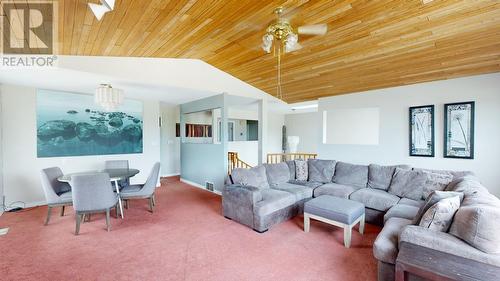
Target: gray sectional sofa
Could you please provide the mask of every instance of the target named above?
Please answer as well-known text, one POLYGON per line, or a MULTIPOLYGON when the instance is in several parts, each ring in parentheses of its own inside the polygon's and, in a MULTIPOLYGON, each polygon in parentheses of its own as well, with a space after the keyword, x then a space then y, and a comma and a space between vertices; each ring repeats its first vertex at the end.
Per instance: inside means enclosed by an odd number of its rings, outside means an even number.
POLYGON ((290 161, 277 164, 265 164, 249 169, 234 169, 222 193, 223 215, 227 218, 248 226, 258 232, 265 232, 274 225, 303 213, 304 203, 315 196, 330 195, 364 203, 366 222, 383 226, 382 230, 374 242, 373 251, 378 263, 378 280, 393 280, 399 242, 407 242, 500 267, 500 200, 492 195, 488 191, 471 172, 464 172, 418 169, 405 165, 386 166, 374 165, 357 165, 331 160, 309 159, 307 163, 307 174, 305 178, 302 169, 297 170, 296 163, 303 167, 303 162, 290 161), (462 202, 454 217, 448 232, 440 232, 419 226, 415 218, 422 215, 419 211, 429 196, 440 191, 460 191, 462 202))

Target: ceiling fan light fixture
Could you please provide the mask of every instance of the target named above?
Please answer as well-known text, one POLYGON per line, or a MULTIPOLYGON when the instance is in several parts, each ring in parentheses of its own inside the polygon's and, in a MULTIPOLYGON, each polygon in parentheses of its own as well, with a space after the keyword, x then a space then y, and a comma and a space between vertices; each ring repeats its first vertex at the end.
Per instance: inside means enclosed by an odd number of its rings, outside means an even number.
POLYGON ((270 53, 274 38, 272 34, 267 33, 267 34, 264 35, 262 39, 262 48, 266 53, 270 53))

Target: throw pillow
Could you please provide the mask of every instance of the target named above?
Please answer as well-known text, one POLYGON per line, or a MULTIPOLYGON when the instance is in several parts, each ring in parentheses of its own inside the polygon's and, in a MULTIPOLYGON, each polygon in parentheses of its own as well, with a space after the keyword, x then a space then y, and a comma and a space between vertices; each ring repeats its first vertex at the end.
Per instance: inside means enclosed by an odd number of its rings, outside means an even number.
POLYGON ((419 225, 421 219, 428 209, 443 199, 456 196, 459 196, 461 202, 463 199, 464 194, 459 192, 443 191, 433 191, 428 197, 424 203, 420 208, 413 220, 412 224, 417 225, 419 225))
POLYGON ((308 163, 308 174, 309 176, 308 180, 315 182, 326 183, 331 182, 334 174, 336 161, 332 160, 309 159, 307 163, 308 163))
POLYGON ((267 179, 266 170, 263 164, 249 169, 241 168, 232 169, 234 170, 231 173, 231 178, 234 184, 247 185, 259 188, 270 188, 267 179))
POLYGON ((296 174, 296 180, 301 181, 307 181, 308 179, 308 166, 307 161, 303 160, 295 160, 296 174))
POLYGON ((422 217, 419 226, 429 228, 429 229, 443 232, 447 232, 451 224, 456 211, 460 208, 460 200, 459 196, 455 196, 447 198, 441 200, 428 209, 422 217))
POLYGON ((408 170, 397 168, 396 169, 392 179, 388 192, 397 196, 411 199, 416 200, 420 200, 423 193, 423 189, 428 177, 428 173, 422 171, 408 170))
POLYGON ((455 215, 454 220, 450 228, 449 233, 463 240, 477 249, 490 254, 500 254, 500 224, 498 223, 500 220, 500 209, 496 207, 484 205, 474 205, 472 206, 465 206, 460 208, 455 215))
POLYGON ((428 173, 428 177, 423 189, 423 199, 425 200, 432 192, 436 190, 441 191, 445 189, 449 183, 453 180, 453 175, 434 173, 428 173))

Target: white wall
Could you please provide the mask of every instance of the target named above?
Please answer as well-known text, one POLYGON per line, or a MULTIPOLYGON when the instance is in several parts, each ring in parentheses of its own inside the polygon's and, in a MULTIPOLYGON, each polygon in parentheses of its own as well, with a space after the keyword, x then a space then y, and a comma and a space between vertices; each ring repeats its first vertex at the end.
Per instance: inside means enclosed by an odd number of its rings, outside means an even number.
POLYGON ((131 179, 132 183, 140 183, 145 181, 154 163, 160 161, 160 133, 158 121, 160 114, 159 102, 149 101, 143 101, 143 120, 144 124, 143 139, 144 146, 142 154, 111 155, 101 156, 64 157, 50 158, 37 158, 36 115, 36 88, 7 85, 1 85, 2 103, 2 125, 4 137, 2 145, 4 153, 4 190, 7 204, 18 201, 24 202, 28 206, 43 204, 45 200, 39 177, 40 170, 47 167, 58 166, 62 168, 65 173, 99 169, 103 168, 104 161, 110 159, 129 159, 131 167, 140 169, 141 173, 131 179))
POLYGON ((321 136, 320 134, 322 126, 322 121, 320 116, 318 112, 310 112, 308 113, 303 113, 289 114, 285 116, 285 124, 288 136, 299 136, 300 140, 297 148, 298 152, 307 153, 318 153, 318 145, 321 140, 321 136))
POLYGON ((180 138, 176 136, 176 123, 180 123, 180 110, 178 105, 173 105, 164 103, 160 103, 160 107, 162 120, 161 135, 161 153, 160 157, 161 161, 161 175, 165 176, 180 175, 180 138))
MULTIPOLYGON (((463 170, 473 170, 493 194, 500 196, 500 175, 499 171, 500 159, 500 74, 491 74, 391 88, 319 99, 319 112, 339 108, 349 108, 380 107, 380 145, 336 145, 322 144, 321 128, 316 129, 319 134, 317 138, 319 158, 333 159, 363 164, 373 163, 386 164, 394 164, 403 163, 418 167, 438 169, 463 170), (443 105, 447 103, 472 101, 476 101, 475 138, 475 159, 471 160, 443 158, 443 105), (428 105, 432 103, 436 106, 435 110, 436 157, 432 158, 418 157, 409 157, 409 139, 408 111, 410 106, 428 105)), ((305 120, 300 126, 297 119, 300 115, 294 116, 287 116, 287 124, 290 128, 290 135, 301 127, 307 129, 305 120)), ((313 124, 321 121, 318 114, 315 121, 309 121, 313 124)), ((304 131, 302 136, 308 133, 304 131)))
MULTIPOLYGON (((268 112, 267 120, 268 124, 267 129, 267 134, 265 148, 266 153, 281 153, 282 133, 282 127, 285 122, 285 118, 284 114, 268 112)), ((228 151, 238 152, 240 159, 252 166, 258 165, 258 141, 236 141, 234 142, 228 142, 228 151)), ((258 119, 258 113, 254 111, 247 111, 233 108, 229 108, 229 118, 241 119, 256 120, 258 119)))
POLYGON ((266 149, 268 153, 282 153, 282 128, 285 123, 285 118, 284 114, 275 113, 269 112, 267 116, 268 125, 267 130, 267 138, 266 149))

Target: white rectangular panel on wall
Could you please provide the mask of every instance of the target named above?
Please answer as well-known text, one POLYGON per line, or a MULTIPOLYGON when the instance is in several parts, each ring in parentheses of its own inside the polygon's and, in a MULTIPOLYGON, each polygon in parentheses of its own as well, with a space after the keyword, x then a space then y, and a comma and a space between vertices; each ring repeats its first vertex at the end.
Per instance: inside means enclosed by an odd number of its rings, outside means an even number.
POLYGON ((379 108, 344 108, 340 109, 332 109, 323 112, 323 144, 338 144, 361 145, 378 145, 379 143, 380 113, 379 108))

